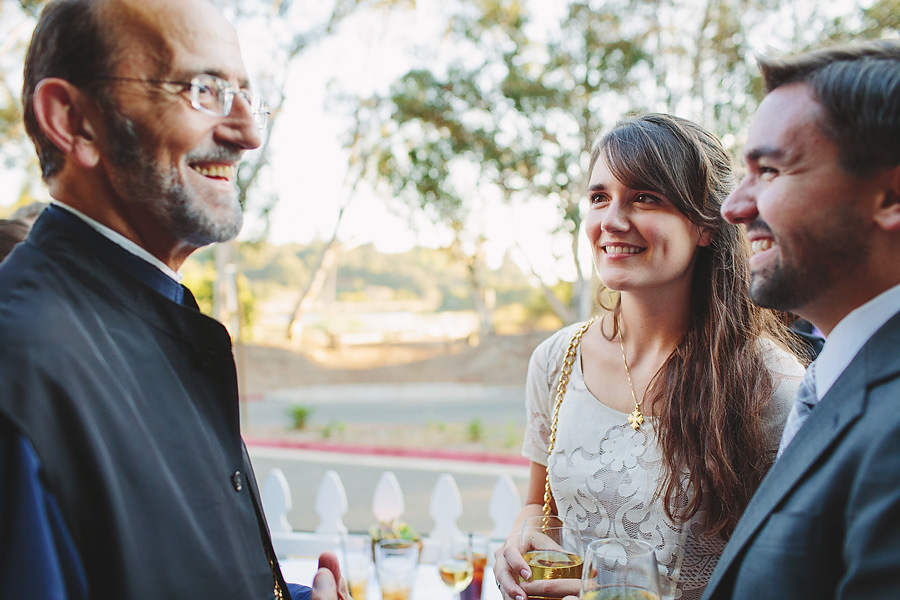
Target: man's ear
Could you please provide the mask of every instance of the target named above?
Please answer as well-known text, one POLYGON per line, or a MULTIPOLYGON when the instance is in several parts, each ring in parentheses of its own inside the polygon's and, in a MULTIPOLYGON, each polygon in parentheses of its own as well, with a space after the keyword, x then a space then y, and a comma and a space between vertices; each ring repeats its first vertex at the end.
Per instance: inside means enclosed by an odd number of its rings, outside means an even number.
POLYGON ((100 157, 95 127, 90 120, 86 110, 91 99, 78 88, 66 80, 55 78, 48 78, 39 82, 33 95, 33 107, 36 118, 43 132, 56 147, 66 155, 67 160, 71 160, 85 168, 92 168, 98 164, 100 157))
POLYGON ((883 195, 879 200, 874 217, 877 224, 886 231, 896 233, 900 232, 900 164, 887 170, 884 174, 886 184, 883 190, 883 195))

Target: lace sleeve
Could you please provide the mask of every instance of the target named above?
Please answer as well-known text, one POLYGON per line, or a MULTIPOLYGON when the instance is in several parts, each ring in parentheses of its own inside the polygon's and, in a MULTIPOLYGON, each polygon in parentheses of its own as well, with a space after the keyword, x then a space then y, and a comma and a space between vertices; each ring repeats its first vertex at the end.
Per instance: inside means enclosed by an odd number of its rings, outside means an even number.
POLYGON ((526 426, 522 451, 522 455, 539 464, 546 466, 548 457, 547 452, 557 381, 567 345, 577 327, 582 324, 578 323, 560 330, 537 346, 531 356, 526 377, 525 395, 526 415, 526 426))

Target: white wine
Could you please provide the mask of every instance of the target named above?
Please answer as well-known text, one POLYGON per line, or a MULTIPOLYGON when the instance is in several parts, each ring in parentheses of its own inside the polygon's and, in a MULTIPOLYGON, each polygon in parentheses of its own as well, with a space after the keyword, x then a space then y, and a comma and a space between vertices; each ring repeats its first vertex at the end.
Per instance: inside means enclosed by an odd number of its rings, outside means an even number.
POLYGON ((439 574, 443 583, 450 587, 454 593, 458 593, 469 586, 473 578, 474 570, 472 563, 463 559, 450 559, 439 563, 438 568, 439 574))
POLYGON ((594 589, 583 593, 581 597, 584 600, 660 600, 660 596, 654 593, 641 588, 630 586, 620 586, 615 585, 594 589))
POLYGON ((580 579, 582 572, 583 560, 581 556, 569 552, 553 550, 539 550, 525 553, 524 558, 532 571, 532 580, 547 579, 580 579))

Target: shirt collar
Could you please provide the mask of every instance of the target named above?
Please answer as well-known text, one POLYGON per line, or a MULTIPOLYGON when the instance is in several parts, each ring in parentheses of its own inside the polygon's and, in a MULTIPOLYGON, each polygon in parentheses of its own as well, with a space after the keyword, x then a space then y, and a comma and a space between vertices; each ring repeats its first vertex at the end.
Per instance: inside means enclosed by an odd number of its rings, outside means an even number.
POLYGON ((182 274, 173 270, 163 262, 143 248, 120 234, 70 206, 54 200, 51 203, 77 217, 96 231, 117 245, 154 266, 177 283, 181 283, 182 279, 182 274))
POLYGON ((896 285, 877 296, 865 304, 852 311, 840 321, 827 338, 823 349, 816 361, 816 389, 818 398, 821 399, 835 382, 872 335, 900 309, 900 285, 896 285))

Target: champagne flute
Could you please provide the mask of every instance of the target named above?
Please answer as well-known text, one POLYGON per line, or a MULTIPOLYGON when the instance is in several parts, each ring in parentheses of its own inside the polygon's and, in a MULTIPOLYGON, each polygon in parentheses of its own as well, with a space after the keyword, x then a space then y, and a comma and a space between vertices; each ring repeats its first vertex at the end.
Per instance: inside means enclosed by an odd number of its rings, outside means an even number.
POLYGON ((452 592, 457 595, 471 584, 474 572, 473 553, 471 541, 469 537, 456 536, 450 539, 439 542, 438 551, 438 571, 442 582, 449 587, 452 592))
MULTIPOLYGON (((576 522, 571 519, 551 515, 530 517, 524 521, 520 541, 520 552, 530 568, 532 581, 543 579, 580 579, 582 574, 582 559, 583 546, 576 522)), ((544 596, 530 596, 530 598, 544 599, 544 596)))
POLYGON ((585 556, 585 566, 582 579, 581 598, 585 600, 660 600, 661 596, 658 565, 653 547, 645 541, 626 538, 597 539, 588 544, 585 556))

